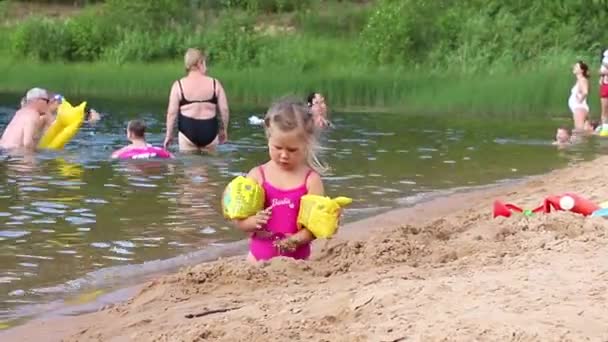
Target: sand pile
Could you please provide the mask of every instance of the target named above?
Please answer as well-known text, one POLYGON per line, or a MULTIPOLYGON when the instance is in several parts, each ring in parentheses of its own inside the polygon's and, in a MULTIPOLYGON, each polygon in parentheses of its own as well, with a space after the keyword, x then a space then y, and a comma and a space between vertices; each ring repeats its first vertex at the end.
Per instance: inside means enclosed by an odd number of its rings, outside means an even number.
MULTIPOLYGON (((239 259, 228 259, 190 268, 152 283, 131 301, 102 312, 100 321, 114 323, 96 323, 85 332, 71 337, 75 341, 99 338, 106 340, 131 332, 130 338, 160 341, 220 340, 225 341, 309 340, 316 341, 376 341, 466 339, 471 337, 518 341, 541 340, 549 334, 577 337, 587 336, 583 329, 580 335, 552 323, 548 330, 538 326, 530 327, 524 316, 530 313, 526 305, 532 299, 549 302, 545 315, 552 317, 550 306, 568 305, 553 295, 544 297, 544 293, 558 292, 564 281, 546 287, 542 282, 529 282, 535 277, 551 283, 563 275, 573 287, 579 281, 562 270, 569 263, 560 261, 573 252, 606 251, 608 221, 563 212, 546 215, 491 219, 488 214, 472 220, 470 215, 443 218, 418 226, 408 225, 380 230, 365 241, 330 241, 311 263, 279 258, 259 266, 253 266, 239 259), (507 302, 518 309, 511 313, 499 308, 500 296, 510 298, 507 302), (562 274, 549 272, 554 261, 562 274), (516 287, 523 282, 528 289, 516 287), (186 318, 197 314, 201 317, 186 318)), ((591 267, 585 260, 579 260, 580 267, 591 267)), ((598 302, 593 305, 602 312, 608 313, 598 302)), ((555 312, 564 312, 558 306, 555 312)))

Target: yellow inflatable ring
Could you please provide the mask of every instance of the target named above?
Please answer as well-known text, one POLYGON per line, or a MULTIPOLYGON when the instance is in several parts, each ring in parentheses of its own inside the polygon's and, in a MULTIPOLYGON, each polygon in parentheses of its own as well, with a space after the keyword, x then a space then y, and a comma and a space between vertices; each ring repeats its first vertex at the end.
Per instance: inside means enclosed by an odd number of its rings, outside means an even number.
POLYGON ((64 98, 58 109, 57 119, 55 120, 44 134, 41 139, 38 146, 43 149, 62 149, 65 145, 77 132, 84 121, 86 102, 83 102, 75 108, 66 100, 64 98))

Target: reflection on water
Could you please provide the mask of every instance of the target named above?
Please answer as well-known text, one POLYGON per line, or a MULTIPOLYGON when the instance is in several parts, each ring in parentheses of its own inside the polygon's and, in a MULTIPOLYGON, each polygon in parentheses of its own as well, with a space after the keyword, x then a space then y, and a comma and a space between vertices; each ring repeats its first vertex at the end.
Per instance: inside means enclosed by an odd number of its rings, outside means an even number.
MULTIPOLYGON (((173 161, 112 162, 108 158, 111 151, 124 144, 124 125, 132 116, 123 115, 118 111, 94 126, 85 126, 63 152, 42 152, 35 157, 9 159, 0 163, 0 320, 14 317, 22 311, 15 311, 21 304, 45 302, 81 288, 86 275, 96 270, 104 270, 103 281, 133 276, 136 269, 148 274, 161 268, 161 262, 150 262, 144 266, 126 266, 153 260, 162 260, 197 250, 220 248, 223 244, 244 238, 221 217, 218 197, 230 179, 265 161, 267 157, 262 127, 248 125, 246 113, 237 113, 232 120, 231 143, 222 147, 216 156, 182 155, 173 161)), ((484 123, 483 131, 467 124, 426 117, 407 117, 394 115, 334 114, 336 128, 324 136, 321 156, 332 168, 332 172, 324 178, 328 195, 353 197, 356 202, 346 211, 346 221, 358 219, 398 205, 410 205, 426 197, 429 192, 456 187, 480 185, 546 171, 574 160, 588 158, 602 149, 604 144, 597 139, 568 151, 558 151, 549 143, 554 129, 549 122, 545 129, 529 132, 525 126, 484 123)), ((143 115, 150 127, 149 141, 155 144, 161 144, 164 121, 160 113, 143 115)), ((3 128, 11 115, 3 115, 3 128)), ((181 262, 179 258, 171 261, 174 267, 181 262)))

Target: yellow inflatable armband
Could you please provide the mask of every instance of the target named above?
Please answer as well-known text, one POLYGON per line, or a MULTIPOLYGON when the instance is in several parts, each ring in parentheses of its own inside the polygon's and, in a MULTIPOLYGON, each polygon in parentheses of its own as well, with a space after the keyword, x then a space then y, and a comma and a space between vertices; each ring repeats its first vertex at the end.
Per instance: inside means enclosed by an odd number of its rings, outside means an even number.
POLYGON ((58 113, 55 121, 51 125, 42 137, 39 143, 39 148, 48 149, 62 149, 69 140, 76 134, 83 122, 85 115, 84 113, 86 102, 82 103, 76 107, 74 107, 66 100, 64 98, 58 109, 58 113))
POLYGON ((338 222, 341 208, 346 206, 352 203, 352 199, 345 197, 338 197, 334 199, 327 197, 315 195, 306 195, 301 198, 300 208, 297 222, 308 229, 317 238, 327 238, 332 236, 336 231, 338 227, 338 222))
POLYGON ((238 176, 228 184, 223 194, 222 202, 222 206, 224 217, 228 219, 243 219, 254 215, 264 208, 265 194, 263 189, 255 180, 241 176, 238 176))

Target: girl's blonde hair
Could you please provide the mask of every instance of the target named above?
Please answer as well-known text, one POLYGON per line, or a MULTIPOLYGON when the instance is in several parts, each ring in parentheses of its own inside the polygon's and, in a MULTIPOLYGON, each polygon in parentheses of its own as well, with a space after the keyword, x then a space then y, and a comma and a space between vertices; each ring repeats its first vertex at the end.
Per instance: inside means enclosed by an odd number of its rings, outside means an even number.
POLYGON ((321 163, 317 155, 317 151, 319 147, 318 140, 318 132, 312 114, 306 104, 294 97, 285 97, 273 103, 268 110, 264 118, 265 130, 268 138, 270 134, 270 128, 276 128, 284 132, 288 132, 297 129, 301 129, 304 134, 307 147, 306 152, 307 162, 308 166, 321 175, 325 173, 329 170, 327 166, 321 163))
POLYGON ((203 62, 206 58, 205 54, 200 50, 195 48, 188 48, 184 56, 184 63, 186 72, 190 71, 199 62, 203 62))

